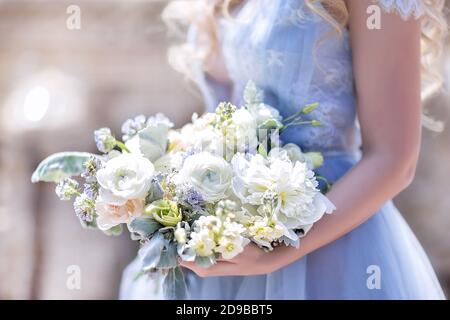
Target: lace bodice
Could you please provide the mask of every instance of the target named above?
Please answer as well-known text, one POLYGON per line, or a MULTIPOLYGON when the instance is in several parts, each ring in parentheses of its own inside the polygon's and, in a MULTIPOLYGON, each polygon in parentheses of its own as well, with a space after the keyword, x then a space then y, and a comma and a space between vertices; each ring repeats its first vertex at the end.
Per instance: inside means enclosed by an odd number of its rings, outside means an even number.
MULTIPOLYGON (((344 31, 343 37, 328 36, 333 27, 309 9, 303 0, 248 0, 239 8, 234 20, 224 19, 220 20, 220 42, 227 70, 233 83, 232 93, 227 96, 226 91, 213 81, 200 76, 199 84, 204 94, 209 108, 213 109, 220 100, 230 100, 239 105, 244 87, 249 79, 264 90, 266 103, 276 107, 285 118, 294 113, 302 106, 309 103, 318 102, 320 106, 308 116, 323 123, 321 127, 303 126, 289 128, 282 135, 283 142, 293 142, 306 149, 319 150, 323 152, 344 152, 356 150, 360 145, 360 135, 356 122, 356 114, 351 55, 348 32, 344 31)), ((380 0, 374 1, 387 11, 397 11, 402 17, 407 18, 411 16, 420 17, 425 10, 424 3, 418 0, 380 0)))

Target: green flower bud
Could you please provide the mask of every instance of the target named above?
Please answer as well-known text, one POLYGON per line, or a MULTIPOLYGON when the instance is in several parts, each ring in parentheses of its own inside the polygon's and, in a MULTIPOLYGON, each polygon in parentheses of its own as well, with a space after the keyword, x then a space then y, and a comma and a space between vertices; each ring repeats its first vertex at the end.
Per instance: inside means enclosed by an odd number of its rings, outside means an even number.
POLYGON ((316 120, 312 120, 311 123, 313 126, 322 126, 322 123, 320 121, 316 120))
POLYGON ((163 199, 155 201, 148 205, 145 209, 145 213, 152 216, 158 222, 167 227, 172 227, 176 226, 178 222, 182 221, 182 215, 180 210, 179 210, 176 202, 169 200, 165 200, 163 199))
POLYGON ((317 108, 318 104, 319 103, 315 103, 307 105, 302 109, 302 113, 304 114, 308 114, 310 113, 317 108))
POLYGON ((319 152, 308 152, 304 154, 311 162, 313 166, 313 168, 316 168, 321 167, 324 161, 323 155, 319 152))

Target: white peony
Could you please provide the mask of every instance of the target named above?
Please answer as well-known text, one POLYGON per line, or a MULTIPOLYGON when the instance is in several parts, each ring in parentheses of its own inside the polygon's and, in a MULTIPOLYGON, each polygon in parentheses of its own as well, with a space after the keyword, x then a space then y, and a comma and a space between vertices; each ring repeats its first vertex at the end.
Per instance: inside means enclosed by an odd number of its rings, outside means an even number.
POLYGON ((103 202, 115 205, 124 205, 128 200, 137 199, 143 199, 146 195, 150 187, 152 178, 154 173, 154 166, 149 160, 139 155, 128 153, 124 153, 109 160, 102 169, 98 170, 97 175, 97 180, 100 185, 99 198, 103 202))
POLYGON ((222 158, 211 154, 207 152, 203 152, 189 156, 185 161, 180 171, 178 177, 179 183, 188 182, 200 193, 205 201, 210 202, 215 202, 226 197, 226 193, 230 187, 232 176, 232 170, 229 164, 222 158))
POLYGON ((128 223, 132 220, 130 219, 141 216, 143 211, 143 200, 130 200, 126 201, 124 205, 115 205, 105 202, 100 198, 96 202, 95 207, 97 215, 96 222, 99 229, 104 231, 109 229, 119 224, 124 223, 128 223))
POLYGON ((335 208, 333 204, 318 190, 314 172, 307 167, 306 163, 298 161, 294 163, 285 157, 279 157, 280 153, 275 153, 274 157, 270 154, 268 160, 260 155, 248 155, 247 157, 241 154, 237 154, 232 160, 232 164, 235 176, 232 183, 233 190, 243 203, 263 206, 268 196, 274 198, 275 202, 274 214, 283 225, 289 229, 294 229, 317 222, 325 213, 331 213, 335 208))

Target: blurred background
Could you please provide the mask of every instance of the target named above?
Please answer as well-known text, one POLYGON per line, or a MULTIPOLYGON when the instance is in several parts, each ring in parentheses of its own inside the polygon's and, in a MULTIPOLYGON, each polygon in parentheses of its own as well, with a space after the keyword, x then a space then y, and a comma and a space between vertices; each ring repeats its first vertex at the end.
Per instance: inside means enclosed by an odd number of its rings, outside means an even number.
MULTIPOLYGON (((198 92, 166 64, 166 51, 170 41, 159 14, 167 2, 162 0, 0 0, 0 251, 0 299, 117 299, 121 270, 136 256, 137 246, 126 232, 119 237, 108 237, 99 232, 82 229, 69 202, 62 202, 55 196, 53 184, 30 184, 31 173, 41 159, 52 153, 65 150, 95 151, 92 133, 97 127, 110 126, 118 135, 122 121, 138 114, 150 115, 161 110, 179 126, 188 121, 193 111, 202 111, 202 102, 198 92), (81 288, 72 290, 65 285, 73 266, 78 266, 81 271, 81 288), (81 8, 81 24, 79 29, 75 21, 66 21, 77 9, 81 8)), ((448 295, 450 288, 450 136, 449 119, 442 134, 424 132, 421 157, 415 181, 395 201, 426 250, 448 295)), ((448 118, 449 99, 443 93, 428 101, 427 107, 442 119, 448 118)), ((447 84, 450 79, 450 54, 445 66, 447 84)))

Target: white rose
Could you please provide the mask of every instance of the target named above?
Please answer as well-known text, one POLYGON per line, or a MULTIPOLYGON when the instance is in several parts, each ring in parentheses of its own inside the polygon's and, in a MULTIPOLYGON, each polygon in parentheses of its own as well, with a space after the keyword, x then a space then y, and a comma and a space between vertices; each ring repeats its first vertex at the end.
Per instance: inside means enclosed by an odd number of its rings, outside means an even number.
POLYGON ((125 204, 121 205, 114 205, 103 201, 100 197, 96 202, 95 208, 97 215, 96 222, 99 229, 104 231, 109 229, 119 224, 124 223, 128 223, 132 220, 130 219, 141 216, 143 211, 143 201, 139 200, 128 200, 125 204))
POLYGON ((232 177, 232 171, 230 166, 224 159, 206 152, 202 152, 188 157, 185 161, 181 170, 180 169, 179 177, 182 181, 190 183, 202 196, 205 201, 210 202, 215 202, 225 197, 230 185, 232 177))
POLYGON ((108 161, 104 167, 97 172, 97 179, 101 187, 99 193, 100 201, 116 205, 124 205, 128 200, 144 198, 149 190, 154 172, 154 166, 149 160, 139 155, 129 153, 125 153, 108 161))

